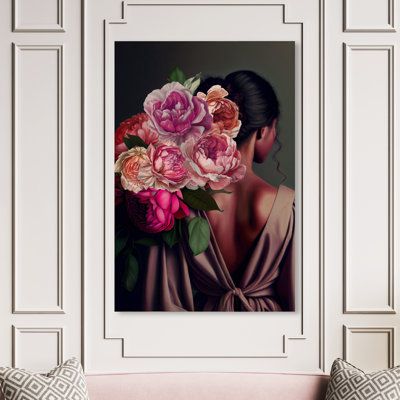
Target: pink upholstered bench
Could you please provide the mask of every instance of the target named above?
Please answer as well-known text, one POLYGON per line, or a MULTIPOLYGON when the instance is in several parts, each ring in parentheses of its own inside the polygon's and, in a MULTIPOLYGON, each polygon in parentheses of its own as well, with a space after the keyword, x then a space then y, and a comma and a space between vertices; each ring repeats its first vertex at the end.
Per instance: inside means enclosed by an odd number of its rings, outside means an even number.
POLYGON ((329 377, 325 375, 280 373, 136 373, 132 374, 88 375, 87 380, 90 400, 235 400, 323 400, 324 398, 329 377))

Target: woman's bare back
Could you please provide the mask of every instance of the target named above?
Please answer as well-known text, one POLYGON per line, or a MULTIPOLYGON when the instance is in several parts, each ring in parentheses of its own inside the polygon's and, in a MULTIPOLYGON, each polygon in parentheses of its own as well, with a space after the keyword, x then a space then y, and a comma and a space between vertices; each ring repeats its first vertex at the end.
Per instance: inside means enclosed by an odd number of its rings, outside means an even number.
POLYGON ((245 260, 250 254, 257 238, 264 227, 270 215, 277 193, 277 188, 267 183, 253 173, 246 175, 246 179, 227 188, 230 193, 219 193, 214 196, 223 213, 216 211, 212 211, 207 213, 213 232, 226 265, 231 274, 238 273, 245 260))

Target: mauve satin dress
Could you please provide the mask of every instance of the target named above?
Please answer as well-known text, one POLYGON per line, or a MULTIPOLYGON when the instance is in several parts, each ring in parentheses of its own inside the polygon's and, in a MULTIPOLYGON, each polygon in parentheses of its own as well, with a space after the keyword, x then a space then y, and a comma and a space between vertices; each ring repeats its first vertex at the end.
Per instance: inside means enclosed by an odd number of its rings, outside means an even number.
MULTIPOLYGON (((236 280, 228 271, 212 231, 208 250, 195 257, 186 244, 176 245, 172 249, 165 245, 150 247, 146 265, 141 268, 142 284, 140 307, 141 311, 294 311, 294 225, 295 221, 294 208, 294 191, 282 185, 278 189, 269 218, 255 242, 252 250, 241 269, 241 274, 236 280), (195 300, 195 295, 201 298, 200 306, 195 300)), ((206 213, 200 214, 206 218, 206 213)))

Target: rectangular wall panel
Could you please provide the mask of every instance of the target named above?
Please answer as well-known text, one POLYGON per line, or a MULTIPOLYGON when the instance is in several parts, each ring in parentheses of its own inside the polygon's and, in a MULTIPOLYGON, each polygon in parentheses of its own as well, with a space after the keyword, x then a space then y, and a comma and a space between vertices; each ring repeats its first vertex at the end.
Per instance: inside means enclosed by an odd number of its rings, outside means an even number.
POLYGON ((344 350, 343 353, 343 358, 364 371, 373 371, 381 369, 392 368, 394 365, 394 356, 395 352, 394 345, 394 327, 348 327, 344 326, 343 337, 344 350))
POLYGON ((345 103, 344 110, 344 271, 345 278, 344 299, 344 312, 365 313, 394 313, 393 272, 393 231, 392 227, 393 211, 393 156, 393 51, 391 46, 344 46, 345 63, 344 80, 345 103))
POLYGON ((64 32, 63 25, 63 0, 13 0, 13 32, 64 32))
POLYGON ((13 164, 13 273, 13 312, 18 313, 62 313, 63 302, 62 283, 62 85, 63 81, 62 58, 62 46, 48 46, 14 45, 14 55, 13 164))
POLYGON ((344 14, 343 16, 344 32, 388 32, 395 31, 394 18, 394 0, 344 0, 344 14))
POLYGON ((13 367, 21 368, 36 372, 46 372, 63 362, 63 328, 57 328, 39 327, 31 328, 22 328, 13 326, 13 367))

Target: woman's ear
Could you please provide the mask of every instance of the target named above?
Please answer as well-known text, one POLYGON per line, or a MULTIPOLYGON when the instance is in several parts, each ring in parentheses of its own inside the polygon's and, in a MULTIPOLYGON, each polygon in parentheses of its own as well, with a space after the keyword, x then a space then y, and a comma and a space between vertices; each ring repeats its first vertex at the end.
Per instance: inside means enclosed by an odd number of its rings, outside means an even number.
POLYGON ((270 136, 270 140, 274 143, 276 138, 277 132, 276 134, 277 124, 277 119, 274 119, 270 127, 266 127, 268 131, 266 134, 270 136))
POLYGON ((262 138, 265 137, 265 128, 258 128, 257 131, 256 136, 256 140, 264 139, 262 138))
POLYGON ((275 141, 276 137, 276 131, 277 121, 276 118, 270 126, 266 126, 257 130, 256 137, 254 153, 254 161, 257 163, 262 163, 265 159, 271 150, 275 141))

